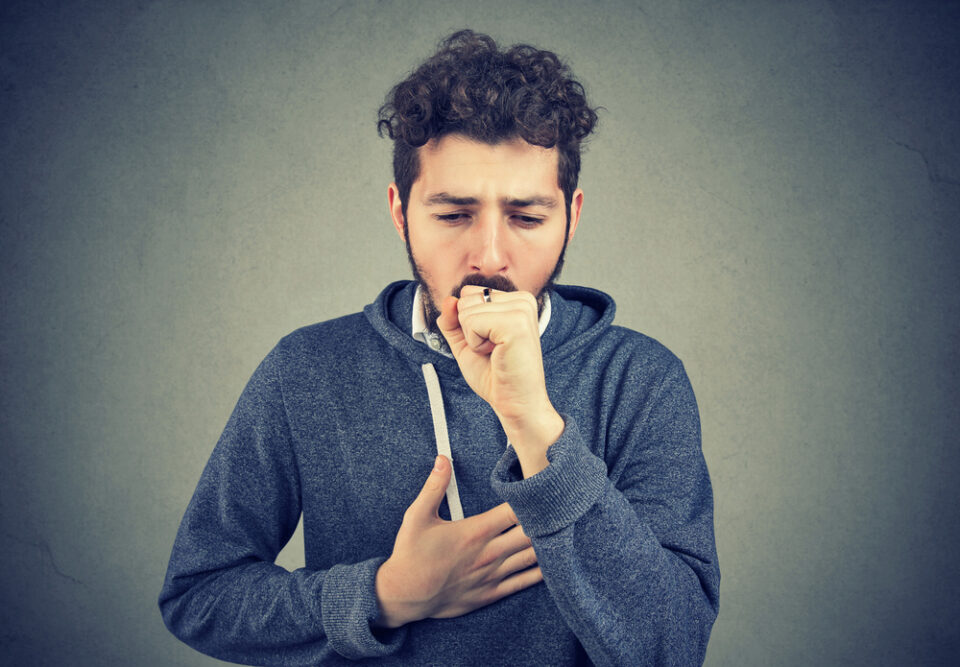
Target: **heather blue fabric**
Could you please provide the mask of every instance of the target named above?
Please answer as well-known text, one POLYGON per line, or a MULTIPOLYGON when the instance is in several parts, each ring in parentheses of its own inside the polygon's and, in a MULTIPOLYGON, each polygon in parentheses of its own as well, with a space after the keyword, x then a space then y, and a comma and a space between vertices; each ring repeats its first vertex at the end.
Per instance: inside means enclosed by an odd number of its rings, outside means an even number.
MULTIPOLYGON (((493 410, 466 385, 455 362, 412 338, 410 328, 414 282, 391 283, 364 312, 302 328, 283 338, 254 372, 209 460, 180 526, 159 602, 165 623, 176 636, 200 651, 226 660, 263 665, 370 664, 397 665, 701 665, 718 607, 719 572, 714 541, 711 486, 700 446, 699 418, 694 396, 680 361, 654 339, 612 324, 615 308, 611 297, 592 289, 560 285, 552 294, 553 314, 541 340, 548 391, 567 428, 548 452, 549 467, 525 481, 493 410), (374 590, 375 571, 389 554, 404 511, 428 478, 436 453, 431 413, 420 365, 433 362, 440 380, 461 500, 466 517, 509 501, 534 545, 545 582, 456 619, 427 619, 396 630, 370 630, 378 611, 374 590), (273 563, 303 513, 306 567, 290 573, 273 563)), ((440 516, 450 517, 444 500, 440 516)))

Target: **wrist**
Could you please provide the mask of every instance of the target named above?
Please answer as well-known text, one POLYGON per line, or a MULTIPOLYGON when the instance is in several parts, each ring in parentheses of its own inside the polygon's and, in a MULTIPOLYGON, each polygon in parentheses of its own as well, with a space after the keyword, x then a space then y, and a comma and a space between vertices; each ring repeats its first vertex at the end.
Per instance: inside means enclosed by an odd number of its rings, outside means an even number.
POLYGON ((560 438, 565 428, 565 424, 561 415, 548 403, 546 407, 529 413, 513 420, 500 419, 502 427, 515 450, 545 450, 560 438))
POLYGON ((393 564, 388 558, 379 568, 375 577, 375 595, 380 613, 373 623, 374 627, 381 627, 390 629, 397 628, 425 617, 416 615, 415 605, 403 599, 394 593, 393 578, 393 564))
POLYGON ((548 463, 546 456, 547 449, 558 440, 565 430, 565 424, 561 415, 550 405, 548 409, 528 415, 526 419, 516 422, 501 422, 509 441, 517 455, 525 477, 529 477, 547 467, 548 463))

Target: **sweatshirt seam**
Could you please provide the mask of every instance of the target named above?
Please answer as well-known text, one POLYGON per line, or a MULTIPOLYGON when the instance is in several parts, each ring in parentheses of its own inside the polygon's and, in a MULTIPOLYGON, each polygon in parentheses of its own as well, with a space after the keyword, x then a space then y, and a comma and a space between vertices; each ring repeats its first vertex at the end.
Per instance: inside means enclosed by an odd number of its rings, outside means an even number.
MULTIPOLYGON (((276 345, 276 367, 272 369, 280 400, 284 432, 284 441, 289 448, 295 471, 296 495, 298 507, 298 523, 304 519, 303 506, 303 488, 301 470, 301 463, 291 425, 290 411, 288 405, 284 384, 283 370, 287 364, 287 349, 289 342, 288 337, 282 341, 283 345, 276 345)), ((322 602, 319 595, 311 597, 308 607, 313 625, 326 635, 322 613, 322 602)), ((306 558, 306 546, 303 554, 306 558)), ((310 569, 311 574, 316 571, 310 569)), ((321 588, 323 583, 321 578, 321 588)))
POLYGON ((660 404, 662 395, 669 377, 673 375, 678 366, 682 367, 682 363, 675 355, 658 379, 649 399, 644 407, 642 417, 639 423, 640 428, 640 432, 646 434, 649 429, 650 416, 653 412, 655 407, 660 404))
POLYGON ((285 432, 285 442, 289 443, 290 453, 294 461, 297 475, 296 482, 297 489, 296 489, 300 507, 300 514, 302 517, 302 486, 300 465, 300 461, 295 444, 295 438, 291 426, 290 412, 284 387, 283 368, 286 364, 286 351, 283 349, 278 349, 277 367, 274 369, 276 382, 283 414, 283 425, 285 432))

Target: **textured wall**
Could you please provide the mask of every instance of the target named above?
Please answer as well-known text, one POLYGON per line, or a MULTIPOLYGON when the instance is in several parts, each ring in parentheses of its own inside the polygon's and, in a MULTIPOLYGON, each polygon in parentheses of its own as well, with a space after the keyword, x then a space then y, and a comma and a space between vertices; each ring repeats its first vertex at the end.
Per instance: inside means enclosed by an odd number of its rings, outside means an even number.
MULTIPOLYGON (((452 29, 469 25, 508 43, 526 40, 562 53, 605 112, 584 160, 585 210, 562 280, 602 288, 618 300, 618 322, 657 337, 684 359, 701 403, 705 453, 713 477, 722 582, 721 609, 708 656, 708 665, 943 664, 960 648, 958 581, 958 333, 960 329, 960 8, 957 3, 811 1, 801 2, 440 2, 8 2, 0 10, 0 372, 0 522, 0 662, 10 665, 214 665, 167 635, 155 605, 176 527, 209 452, 250 372, 279 337, 298 326, 359 310, 389 281, 409 276, 405 253, 386 215, 390 146, 374 132, 375 112, 388 88, 452 29)), ((293 546, 282 562, 297 564, 293 546)))

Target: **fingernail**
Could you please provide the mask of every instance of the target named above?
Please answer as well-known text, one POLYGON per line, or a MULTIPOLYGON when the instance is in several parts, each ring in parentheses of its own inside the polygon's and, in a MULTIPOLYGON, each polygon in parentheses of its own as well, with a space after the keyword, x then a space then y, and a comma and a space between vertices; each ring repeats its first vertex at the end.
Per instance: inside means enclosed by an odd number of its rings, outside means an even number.
POLYGON ((435 464, 433 469, 438 472, 443 470, 444 461, 444 457, 442 455, 438 455, 435 460, 435 464))

